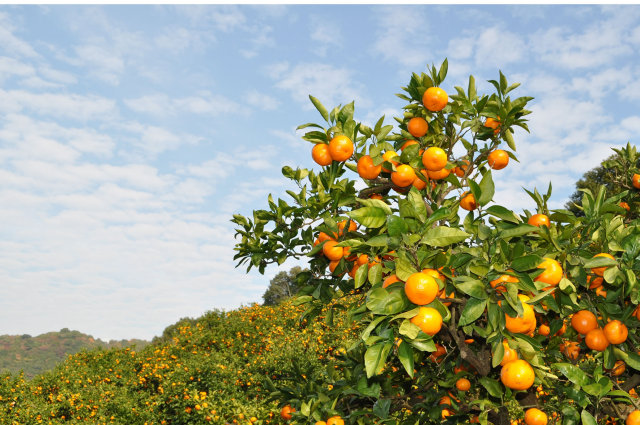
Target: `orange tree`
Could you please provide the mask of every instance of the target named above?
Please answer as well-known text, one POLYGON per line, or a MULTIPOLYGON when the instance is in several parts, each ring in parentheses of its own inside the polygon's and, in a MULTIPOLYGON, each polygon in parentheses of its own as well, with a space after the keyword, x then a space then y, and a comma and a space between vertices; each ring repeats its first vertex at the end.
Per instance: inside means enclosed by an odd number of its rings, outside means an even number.
POLYGON ((346 309, 362 331, 359 339, 324 376, 325 382, 271 389, 281 404, 296 409, 281 420, 299 423, 497 423, 610 423, 638 416, 635 386, 640 383, 638 347, 638 273, 640 269, 640 224, 626 219, 620 201, 638 202, 635 162, 619 162, 622 181, 629 188, 608 199, 604 189, 584 192, 581 218, 566 210, 549 210, 547 204, 552 192, 528 191, 537 211, 520 214, 492 202, 495 190, 494 175, 515 159, 514 128, 526 129, 527 104, 532 97, 510 97, 519 84, 510 84, 500 71, 498 80, 489 80, 495 91, 479 95, 472 75, 466 89, 457 86, 450 96, 439 87, 447 75, 447 60, 438 68, 430 66, 427 73, 413 74, 400 98, 407 101, 396 131, 381 118, 372 128, 354 120, 354 103, 328 110, 314 97, 309 96, 325 123, 300 125, 308 131, 302 138, 314 145, 317 170, 284 167, 282 173, 300 189, 287 191, 293 201, 268 199, 268 209, 253 211, 253 218, 235 214, 237 263, 263 272, 269 263, 283 263, 287 258, 308 259, 310 269, 299 276, 305 283, 296 302, 308 305, 300 320, 311 320, 324 306, 346 309))

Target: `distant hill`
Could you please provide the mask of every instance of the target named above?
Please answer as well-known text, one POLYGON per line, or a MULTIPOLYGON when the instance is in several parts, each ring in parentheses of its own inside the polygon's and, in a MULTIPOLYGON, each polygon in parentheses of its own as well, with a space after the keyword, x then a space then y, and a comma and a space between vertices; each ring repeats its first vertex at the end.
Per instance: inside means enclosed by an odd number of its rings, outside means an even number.
POLYGON ((97 348, 107 349, 112 348, 125 348, 135 345, 138 350, 146 346, 150 342, 137 339, 105 342, 99 339, 95 339, 91 336, 65 328, 57 332, 50 332, 33 337, 29 335, 0 335, 0 373, 5 372, 17 373, 21 370, 25 372, 25 377, 29 378, 52 369, 65 360, 67 356, 77 353, 85 349, 89 350, 97 348))

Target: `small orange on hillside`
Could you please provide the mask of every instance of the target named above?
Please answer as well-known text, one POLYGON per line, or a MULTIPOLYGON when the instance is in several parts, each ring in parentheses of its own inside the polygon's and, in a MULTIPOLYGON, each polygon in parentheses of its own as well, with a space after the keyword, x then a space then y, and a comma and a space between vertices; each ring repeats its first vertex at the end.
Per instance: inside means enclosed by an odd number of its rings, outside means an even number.
POLYGON ((346 136, 342 135, 338 135, 333 138, 329 143, 329 152, 333 160, 341 162, 346 160, 350 158, 353 154, 354 150, 354 145, 352 141, 346 136))
POLYGON ((632 178, 632 184, 636 189, 640 189, 640 174, 636 173, 635 173, 632 178))
POLYGON ((438 87, 430 87, 424 92, 422 102, 423 100, 423 104, 429 111, 436 112, 440 111, 445 108, 448 102, 448 96, 446 92, 442 89, 438 87))
POLYGON ((508 165, 509 161, 509 155, 505 150, 497 149, 489 153, 488 158, 488 163, 491 168, 495 170, 500 170, 504 168, 508 165))
POLYGON ((604 351, 610 344, 605 334, 603 329, 598 327, 588 332, 585 337, 585 343, 590 349, 598 351, 604 351))
POLYGON ((331 164, 333 160, 330 154, 329 149, 329 145, 324 143, 317 143, 312 149, 312 157, 314 161, 318 164, 322 166, 327 166, 331 164))
POLYGON ((442 169, 446 166, 448 158, 447 157, 447 153, 441 148, 432 146, 425 150, 422 156, 422 162, 426 169, 430 171, 438 171, 442 169))
MULTIPOLYGON (((608 267, 595 267, 591 269, 592 273, 599 276, 603 276, 604 273, 607 268, 608 267)), ((616 259, 610 254, 606 253, 599 253, 594 256, 594 258, 597 257, 605 257, 614 260, 616 259)))
POLYGON ((456 381, 456 388, 460 391, 467 391, 470 389, 471 385, 470 381, 465 378, 461 378, 456 381))
POLYGON ((425 305, 431 303, 437 296, 439 289, 438 285, 434 278, 427 273, 417 272, 410 275, 405 284, 405 293, 411 302, 418 305, 425 305))
POLYGON ((382 169, 381 165, 374 165, 372 158, 368 155, 364 155, 358 160, 357 165, 357 169, 358 173, 361 178, 369 180, 374 179, 378 177, 382 169))
POLYGON ((628 336, 628 329, 625 324, 618 320, 612 320, 605 325, 603 329, 605 335, 608 341, 612 344, 616 345, 625 342, 628 336))
POLYGON ((285 420, 290 420, 292 417, 292 412, 293 414, 296 410, 296 409, 289 405, 285 405, 281 410, 280 414, 281 418, 285 420))
POLYGON ((538 265, 538 268, 544 269, 543 273, 542 273, 533 280, 545 283, 551 286, 556 286, 561 280, 563 275, 563 271, 561 266, 558 261, 550 258, 543 258, 543 262, 538 265))
POLYGON ((520 359, 506 363, 502 368, 500 377, 503 384, 507 387, 514 390, 526 390, 533 385, 535 378, 535 374, 532 366, 527 361, 520 359))
POLYGON ((478 206, 475 199, 474 195, 470 192, 465 192, 462 196, 460 202, 460 207, 466 210, 470 211, 475 210, 478 206))
POLYGON ((414 324, 418 326, 424 333, 432 336, 438 333, 441 329, 443 320, 441 315, 437 309, 430 307, 420 307, 417 315, 413 317, 410 321, 414 324))
POLYGON ((396 171, 391 173, 391 179, 394 184, 400 187, 405 187, 409 186, 413 183, 416 178, 415 172, 411 166, 406 164, 401 164, 396 167, 396 171))
POLYGON ((580 334, 585 335, 592 330, 598 328, 597 319, 594 313, 588 310, 581 310, 575 313, 574 313, 571 319, 571 324, 574 329, 580 334))
POLYGON ((539 227, 543 225, 547 227, 550 227, 550 221, 548 216, 544 214, 533 214, 528 220, 528 224, 539 227))
POLYGON ((526 425, 547 425, 548 419, 547 415, 539 409, 535 408, 530 408, 526 410, 524 420, 526 425))
POLYGON ((428 128, 428 122, 424 118, 420 117, 415 117, 410 119, 407 125, 407 129, 410 134, 414 137, 418 138, 422 137, 427 134, 428 128))

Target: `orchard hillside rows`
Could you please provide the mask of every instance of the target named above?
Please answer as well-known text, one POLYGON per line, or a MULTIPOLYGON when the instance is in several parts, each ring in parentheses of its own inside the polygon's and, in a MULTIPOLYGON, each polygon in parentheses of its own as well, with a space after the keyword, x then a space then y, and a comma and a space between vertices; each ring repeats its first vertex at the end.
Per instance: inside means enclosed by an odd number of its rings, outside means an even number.
POLYGON ((426 73, 414 74, 398 96, 407 103, 397 121, 399 132, 380 118, 372 129, 356 120, 354 102, 327 110, 317 98, 309 96, 324 122, 300 125, 317 167, 311 169, 284 167, 281 173, 299 189, 287 191, 290 200, 268 198, 268 208, 254 211, 250 218, 235 214, 237 263, 264 272, 268 264, 280 264, 289 259, 308 259, 309 270, 297 276, 302 287, 295 302, 306 307, 299 320, 311 323, 320 312, 344 310, 362 332, 338 368, 343 377, 338 383, 318 381, 315 388, 279 389, 272 394, 280 400, 282 421, 318 424, 390 424, 457 423, 596 424, 615 423, 640 424, 636 386, 640 383, 638 274, 640 270, 640 223, 625 214, 638 209, 640 182, 638 150, 630 144, 615 151, 617 193, 608 195, 604 186, 583 190, 579 216, 568 210, 549 210, 551 183, 546 192, 525 188, 532 200, 532 210, 519 215, 508 207, 492 202, 501 170, 516 158, 515 128, 527 132, 528 96, 511 98, 520 84, 509 84, 504 74, 489 82, 495 91, 489 94, 478 93, 473 75, 450 95, 440 87, 447 76, 448 61, 428 68, 426 73))

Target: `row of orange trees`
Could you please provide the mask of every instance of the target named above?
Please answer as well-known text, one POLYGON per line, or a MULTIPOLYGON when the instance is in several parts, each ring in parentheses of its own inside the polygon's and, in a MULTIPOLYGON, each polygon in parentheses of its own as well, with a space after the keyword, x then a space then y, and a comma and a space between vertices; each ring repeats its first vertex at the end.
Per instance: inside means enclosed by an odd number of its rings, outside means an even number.
POLYGON ((395 129, 381 118, 372 128, 354 119, 354 103, 327 110, 318 99, 309 96, 325 122, 304 124, 304 140, 313 144, 312 155, 318 169, 283 167, 283 174, 299 188, 288 192, 290 200, 268 198, 268 209, 256 210, 251 218, 237 215, 237 262, 262 271, 271 263, 281 263, 289 258, 308 259, 310 270, 302 276, 307 283, 297 301, 307 307, 300 319, 310 320, 326 307, 345 309, 362 331, 357 342, 350 346, 339 367, 340 377, 323 376, 315 387, 281 388, 274 393, 285 408, 283 418, 297 423, 372 424, 464 423, 593 424, 617 422, 640 423, 636 387, 640 382, 638 277, 640 270, 640 223, 625 218, 626 208, 638 207, 638 154, 631 144, 618 151, 623 192, 608 198, 603 186, 595 193, 585 190, 580 217, 566 210, 548 210, 551 188, 544 194, 528 189, 533 209, 519 214, 494 202, 494 177, 516 157, 515 128, 527 130, 526 118, 531 97, 511 97, 519 84, 509 84, 504 74, 489 82, 495 91, 489 94, 478 94, 474 77, 450 95, 440 88, 447 74, 447 60, 439 67, 431 66, 426 73, 414 74, 400 96, 406 102, 395 129))

